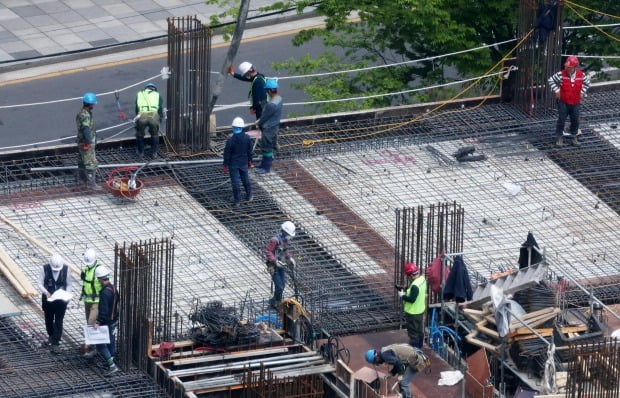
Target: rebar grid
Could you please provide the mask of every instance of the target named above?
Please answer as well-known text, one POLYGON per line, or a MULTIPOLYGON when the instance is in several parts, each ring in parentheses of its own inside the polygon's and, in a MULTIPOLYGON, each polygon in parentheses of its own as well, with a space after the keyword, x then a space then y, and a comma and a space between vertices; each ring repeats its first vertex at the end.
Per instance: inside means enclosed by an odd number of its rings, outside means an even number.
POLYGON ((597 342, 589 342, 570 344, 569 349, 570 361, 568 367, 567 392, 567 397, 573 398, 587 396, 616 397, 620 395, 620 385, 618 381, 620 378, 620 346, 617 339, 610 339, 597 342))
MULTIPOLYGON (((262 248, 284 220, 291 219, 299 226, 299 236, 294 240, 292 250, 299 262, 295 285, 290 279, 286 295, 294 295, 293 286, 297 285, 301 299, 322 326, 336 334, 389 327, 398 321, 398 311, 393 310, 393 249, 388 246, 395 238, 395 209, 457 200, 466 211, 464 238, 465 261, 482 275, 516 264, 519 246, 531 229, 559 274, 567 273, 583 279, 616 273, 618 231, 617 190, 607 194, 602 202, 565 172, 578 173, 584 180, 600 176, 600 158, 614 159, 618 147, 609 144, 618 134, 607 117, 605 127, 584 123, 584 148, 551 148, 554 119, 529 119, 512 106, 494 104, 468 110, 458 110, 418 123, 409 123, 411 116, 283 129, 282 150, 276 158, 275 172, 265 177, 252 177, 255 188, 254 201, 234 211, 229 205, 229 182, 216 165, 148 167, 139 175, 148 185, 134 202, 75 190, 72 173, 61 171, 30 173, 30 166, 75 164, 74 154, 1 162, 5 203, 0 212, 75 262, 88 244, 100 251, 103 262, 111 265, 113 243, 161 236, 176 241, 175 263, 184 269, 175 275, 174 306, 181 317, 187 315, 193 298, 230 304, 241 301, 249 290, 252 300, 269 297, 270 279, 263 269, 262 248), (483 162, 457 162, 451 155, 462 145, 473 145, 488 158, 483 162), (564 172, 548 158, 570 153, 580 161, 572 167, 568 156, 564 172), (347 135, 352 140, 316 142, 313 146, 303 146, 300 141, 326 137, 341 138, 347 135), (516 195, 511 195, 503 183, 512 183, 521 189, 516 195), (367 135, 398 124, 398 128, 376 135, 367 135), (604 154, 594 157, 589 152, 592 147, 604 154)), ((33 281, 44 259, 9 232, 3 243, 33 281)), ((605 108, 612 111, 619 100, 608 93, 593 94, 584 108, 584 120, 605 108)), ((135 161, 130 149, 97 152, 101 163, 118 163, 135 161)), ((606 184, 614 184, 620 173, 606 173, 606 184)), ((613 159, 603 166, 613 171, 613 159)))
POLYGON ((47 348, 40 347, 39 341, 29 336, 30 328, 25 328, 30 322, 28 315, 11 318, 0 318, 0 388, 0 396, 8 398, 66 396, 76 394, 85 394, 92 396, 115 394, 125 397, 166 397, 149 378, 141 374, 125 373, 108 379, 104 375, 104 370, 85 360, 78 354, 77 349, 73 352, 64 351, 58 355, 51 354, 47 348))

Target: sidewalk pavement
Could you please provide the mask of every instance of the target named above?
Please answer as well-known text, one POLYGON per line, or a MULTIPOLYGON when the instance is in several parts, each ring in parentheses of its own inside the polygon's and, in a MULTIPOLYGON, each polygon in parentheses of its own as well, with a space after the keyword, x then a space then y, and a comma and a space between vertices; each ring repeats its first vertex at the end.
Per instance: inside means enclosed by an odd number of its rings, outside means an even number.
MULTIPOLYGON (((204 0, 17 0, 2 0, 0 4, 0 66, 46 58, 83 50, 93 49, 166 36, 168 27, 166 17, 176 17, 195 16, 204 23, 209 23, 209 16, 222 11, 216 7, 208 4, 204 0)), ((258 8, 275 2, 275 0, 251 0, 249 18, 258 15, 258 8)))

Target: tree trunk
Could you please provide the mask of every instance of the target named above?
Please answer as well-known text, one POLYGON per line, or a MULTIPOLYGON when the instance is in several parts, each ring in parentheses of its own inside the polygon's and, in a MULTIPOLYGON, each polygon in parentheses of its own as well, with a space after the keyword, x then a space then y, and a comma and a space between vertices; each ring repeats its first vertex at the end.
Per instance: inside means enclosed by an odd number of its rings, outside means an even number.
POLYGON ((241 0, 239 11, 235 28, 228 51, 219 75, 212 91, 212 96, 209 102, 208 109, 209 116, 212 113, 223 87, 224 81, 227 76, 229 67, 231 66, 239 47, 244 31, 250 3, 250 0, 241 0))

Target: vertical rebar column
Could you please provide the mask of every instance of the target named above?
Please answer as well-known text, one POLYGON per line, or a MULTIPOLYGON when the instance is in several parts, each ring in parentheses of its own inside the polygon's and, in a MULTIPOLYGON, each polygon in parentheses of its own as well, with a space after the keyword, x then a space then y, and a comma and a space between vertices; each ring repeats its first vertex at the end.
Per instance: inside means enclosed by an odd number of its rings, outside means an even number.
POLYGON ((556 107, 556 101, 547 84, 547 79, 560 68, 562 35, 561 30, 561 13, 562 7, 561 3, 554 0, 545 0, 541 2, 536 2, 521 0, 519 8, 519 16, 517 38, 524 41, 518 48, 516 53, 518 70, 516 74, 517 78, 515 86, 515 101, 523 111, 533 116, 543 114, 556 107), (541 21, 545 21, 553 24, 553 30, 546 30, 541 21), (559 4, 553 6, 554 2, 559 4))
POLYGON ((117 243, 115 249, 115 283, 120 294, 119 307, 120 311, 119 334, 117 346, 117 352, 121 353, 119 363, 123 369, 128 370, 132 364, 144 371, 148 368, 151 342, 158 343, 163 341, 170 340, 172 327, 173 261, 174 246, 167 238, 160 242, 153 240, 127 245, 125 242, 121 248, 117 243))
MULTIPOLYGON (((459 252, 463 250, 464 230, 464 209, 455 202, 431 205, 426 213, 423 207, 396 209, 395 276, 395 283, 402 286, 405 282, 404 266, 407 261, 412 261, 423 268, 442 252, 459 252)), ((436 298, 429 292, 429 302, 436 302, 436 298)), ((420 270, 423 274, 425 269, 420 270)))
POLYGON ((208 103, 210 95, 210 68, 211 32, 196 17, 167 18, 168 26, 168 64, 171 74, 167 84, 167 102, 168 114, 167 125, 169 142, 178 154, 189 154, 205 151, 210 146, 208 103))

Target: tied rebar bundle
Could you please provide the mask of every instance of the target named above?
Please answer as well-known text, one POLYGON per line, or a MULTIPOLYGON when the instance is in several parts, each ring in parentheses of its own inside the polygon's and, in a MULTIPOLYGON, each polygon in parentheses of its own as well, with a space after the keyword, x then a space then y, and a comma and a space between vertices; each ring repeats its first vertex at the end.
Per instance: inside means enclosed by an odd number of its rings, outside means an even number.
POLYGON ((255 343, 258 339, 259 335, 259 331, 256 325, 248 323, 243 324, 234 307, 224 307, 220 301, 214 301, 201 306, 198 302, 194 311, 190 315, 190 321, 197 325, 191 330, 191 338, 197 344, 204 346, 221 348, 233 345, 243 345, 255 343))

